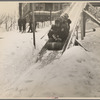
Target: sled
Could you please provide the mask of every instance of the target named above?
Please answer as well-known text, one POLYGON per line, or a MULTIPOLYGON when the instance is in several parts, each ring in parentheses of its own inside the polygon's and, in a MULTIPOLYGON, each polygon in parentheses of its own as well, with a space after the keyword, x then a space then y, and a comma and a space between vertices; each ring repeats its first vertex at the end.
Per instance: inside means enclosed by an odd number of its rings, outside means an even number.
MULTIPOLYGON (((51 51, 51 52, 53 55, 57 52, 59 55, 59 51, 62 55, 65 50, 68 43, 68 41, 70 37, 70 34, 64 42, 51 42, 48 40, 42 48, 38 55, 36 62, 41 61, 43 56, 45 55, 47 51, 51 51)), ((57 57, 57 54, 56 55, 57 57)))
POLYGON ((48 42, 46 45, 47 50, 62 50, 62 48, 64 44, 63 42, 48 42))

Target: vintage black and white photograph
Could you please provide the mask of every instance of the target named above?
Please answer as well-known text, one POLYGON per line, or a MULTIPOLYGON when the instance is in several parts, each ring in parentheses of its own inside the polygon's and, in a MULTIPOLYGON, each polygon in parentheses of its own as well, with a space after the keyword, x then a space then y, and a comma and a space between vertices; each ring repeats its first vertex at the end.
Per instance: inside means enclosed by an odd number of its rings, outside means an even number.
POLYGON ((0 99, 3 98, 87 98, 100 97, 100 2, 94 1, 17 1, 13 2, 9 1, 1 2, 0 0, 0 99))

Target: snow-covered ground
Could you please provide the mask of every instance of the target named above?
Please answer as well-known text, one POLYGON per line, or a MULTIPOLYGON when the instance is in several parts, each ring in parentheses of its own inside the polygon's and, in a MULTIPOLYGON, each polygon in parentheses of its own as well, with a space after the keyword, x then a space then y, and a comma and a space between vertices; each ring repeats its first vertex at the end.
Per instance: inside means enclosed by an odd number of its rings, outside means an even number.
POLYGON ((35 50, 34 48, 32 39, 33 35, 32 33, 20 33, 16 31, 10 32, 6 32, 0 33, 0 85, 0 98, 20 98, 47 97, 51 97, 49 98, 56 97, 99 97, 100 95, 100 56, 100 33, 99 35, 100 29, 97 25, 91 22, 90 21, 87 25, 87 29, 90 29, 96 27, 96 32, 91 32, 87 33, 85 39, 81 41, 84 46, 90 51, 88 52, 84 50, 84 49, 79 46, 76 46, 72 47, 66 51, 65 52, 61 57, 60 59, 57 59, 51 62, 50 64, 46 65, 41 65, 41 63, 35 63, 36 58, 37 54, 47 40, 47 36, 46 35, 43 39, 39 39, 43 36, 44 33, 48 32, 49 27, 42 29, 38 29, 36 33, 36 43, 37 45, 35 50), (89 26, 92 25, 91 27, 89 26))
MULTIPOLYGON (((100 53, 100 36, 99 31, 100 33, 100 28, 95 24, 93 22, 89 21, 87 24, 87 29, 96 28, 96 31, 87 33, 85 38, 81 41, 84 46, 84 47, 88 49, 88 52, 79 46, 75 46, 65 51, 63 55, 58 59, 54 59, 54 56, 48 55, 51 60, 52 58, 52 62, 48 64, 49 63, 42 63, 40 62, 36 63, 37 55, 47 40, 47 35, 49 28, 50 30, 50 26, 45 28, 37 29, 36 36, 36 49, 34 49, 33 42, 33 34, 31 33, 20 33, 16 31, 8 32, 2 32, 6 30, 2 30, 0 33, 0 98, 20 98, 47 97, 51 97, 49 98, 56 97, 99 97, 100 95, 100 67, 99 69, 100 63, 100 57, 99 59, 100 53), (42 35, 43 36, 45 37, 41 39, 42 35)), ((71 28, 72 31, 80 17, 80 15, 85 5, 85 2, 84 4, 80 3, 76 3, 71 10, 70 9, 69 15, 72 21, 71 28), (75 16, 73 16, 73 12, 75 12, 75 16)), ((44 55, 48 59, 44 59, 44 62, 50 59, 44 55)))
POLYGON ((47 30, 51 27, 47 27, 45 31, 42 27, 42 29, 37 29, 36 36, 36 40, 39 40, 37 41, 36 42, 36 49, 34 49, 33 40, 33 34, 31 33, 20 33, 16 31, 8 32, 0 32, 0 47, 1 45, 0 50, 0 74, 1 72, 0 79, 0 88, 4 90, 4 86, 5 88, 7 84, 8 86, 12 84, 17 80, 18 80, 21 75, 28 69, 29 69, 29 66, 35 61, 36 57, 33 56, 37 55, 40 50, 44 44, 46 40, 40 39, 44 34, 45 33, 49 31, 47 30))

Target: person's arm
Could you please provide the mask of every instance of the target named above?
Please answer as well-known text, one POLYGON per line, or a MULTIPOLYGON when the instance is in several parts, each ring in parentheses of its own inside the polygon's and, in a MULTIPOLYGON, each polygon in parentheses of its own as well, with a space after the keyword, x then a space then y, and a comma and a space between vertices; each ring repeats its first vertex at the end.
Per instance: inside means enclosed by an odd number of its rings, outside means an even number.
POLYGON ((55 34, 54 34, 51 36, 55 39, 53 40, 57 40, 57 36, 56 38, 55 34))
POLYGON ((52 25, 50 30, 49 31, 48 36, 49 38, 52 37, 53 33, 54 25, 52 25))
POLYGON ((68 24, 71 24, 71 20, 69 18, 68 20, 68 24))
POLYGON ((18 20, 18 26, 19 24, 19 18, 18 20))

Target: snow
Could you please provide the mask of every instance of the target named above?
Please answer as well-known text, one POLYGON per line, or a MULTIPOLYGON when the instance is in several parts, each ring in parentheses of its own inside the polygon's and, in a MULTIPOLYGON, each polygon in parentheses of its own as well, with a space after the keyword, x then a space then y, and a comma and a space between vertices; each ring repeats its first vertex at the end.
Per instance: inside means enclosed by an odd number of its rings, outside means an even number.
MULTIPOLYGON (((40 37, 38 36, 39 39, 37 40, 41 40, 42 41, 41 43, 40 41, 36 41, 38 45, 40 43, 39 48, 37 44, 37 48, 35 51, 33 44, 33 38, 32 40, 33 34, 31 33, 20 33, 16 31, 0 33, 0 43, 1 47, 0 52, 0 68, 1 72, 0 79, 1 79, 0 81, 1 83, 0 88, 1 88, 6 85, 6 84, 10 82, 10 84, 13 84, 14 81, 18 79, 23 72, 28 69, 28 65, 29 66, 35 61, 36 57, 34 57, 40 50, 44 44, 43 44, 43 40, 39 38, 44 34, 43 30, 45 29, 38 30, 38 28, 36 34, 36 39, 37 39, 37 35, 41 34, 40 35, 40 37), (41 33, 42 32, 42 35, 41 33)), ((49 27, 47 27, 46 31, 47 31, 49 27)))
POLYGON ((76 46, 72 47, 66 51, 65 52, 60 58, 53 61, 49 64, 45 65, 43 65, 40 63, 35 63, 35 58, 40 49, 44 44, 46 42, 47 36, 46 36, 42 39, 40 39, 43 34, 44 30, 46 33, 50 27, 49 27, 42 29, 38 29, 36 33, 37 43, 37 49, 35 50, 33 45, 32 42, 32 38, 33 34, 31 33, 20 33, 16 31, 14 32, 8 32, 0 33, 2 37, 2 39, 0 39, 0 43, 1 47, 0 52, 0 95, 1 98, 21 98, 46 97, 50 97, 48 98, 57 97, 96 97, 100 96, 100 86, 99 88, 100 80, 99 82, 100 74, 100 57, 99 59, 100 53, 100 49, 99 45, 100 41, 100 33, 99 35, 100 28, 96 28, 96 32, 93 32, 87 33, 85 38, 82 42, 82 44, 90 51, 88 52, 84 50, 84 49, 79 46, 76 46))

